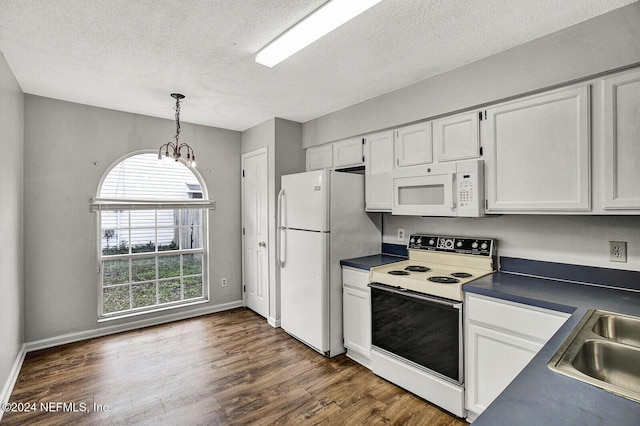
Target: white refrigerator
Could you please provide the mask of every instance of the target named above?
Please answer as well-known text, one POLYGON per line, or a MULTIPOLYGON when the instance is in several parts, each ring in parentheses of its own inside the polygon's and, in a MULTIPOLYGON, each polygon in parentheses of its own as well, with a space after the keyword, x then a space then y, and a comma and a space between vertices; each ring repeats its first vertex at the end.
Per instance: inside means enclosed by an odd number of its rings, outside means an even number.
POLYGON ((325 356, 332 357, 344 352, 342 326, 342 285, 340 260, 381 253, 381 216, 376 213, 370 215, 365 212, 363 175, 325 170, 307 172, 282 176, 277 209, 277 223, 278 241, 277 254, 280 267, 281 299, 281 327, 288 333, 325 356))

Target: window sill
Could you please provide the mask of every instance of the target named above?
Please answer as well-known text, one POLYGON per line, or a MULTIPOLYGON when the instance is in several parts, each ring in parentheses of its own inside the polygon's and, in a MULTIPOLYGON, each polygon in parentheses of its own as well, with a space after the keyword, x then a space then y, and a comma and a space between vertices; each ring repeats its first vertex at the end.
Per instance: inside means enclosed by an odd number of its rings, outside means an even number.
POLYGON ((121 314, 111 314, 104 316, 99 316, 97 320, 98 323, 107 322, 115 320, 119 320, 133 317, 167 311, 208 303, 211 299, 207 298, 201 298, 185 303, 175 304, 155 307, 129 312, 125 312, 121 314))

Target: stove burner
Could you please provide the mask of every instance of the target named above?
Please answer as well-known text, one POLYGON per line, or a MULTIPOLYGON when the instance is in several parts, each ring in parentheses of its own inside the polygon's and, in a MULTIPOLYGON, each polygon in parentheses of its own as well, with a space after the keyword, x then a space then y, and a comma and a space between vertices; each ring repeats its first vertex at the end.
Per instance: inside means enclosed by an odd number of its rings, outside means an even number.
POLYGON ((431 270, 431 269, 425 266, 414 265, 410 265, 405 268, 406 271, 417 272, 427 272, 431 270))
POLYGON ((450 275, 457 278, 469 278, 473 276, 472 274, 464 272, 455 272, 450 275))
POLYGON ((428 280, 429 281, 442 284, 453 284, 461 282, 458 279, 450 277, 444 276, 435 276, 433 277, 429 277, 428 280))
POLYGON ((406 271, 398 270, 391 270, 393 271, 389 271, 388 274, 395 275, 410 275, 410 273, 406 271))

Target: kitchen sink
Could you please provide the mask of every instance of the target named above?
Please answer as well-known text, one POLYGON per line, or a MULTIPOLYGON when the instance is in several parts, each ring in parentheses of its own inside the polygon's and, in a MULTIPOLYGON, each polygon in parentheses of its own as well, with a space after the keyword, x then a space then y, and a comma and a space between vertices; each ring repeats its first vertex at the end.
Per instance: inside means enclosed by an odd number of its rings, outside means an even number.
POLYGON ((548 363, 549 368, 557 372, 601 388, 608 391, 640 403, 640 318, 601 310, 591 309, 585 316, 563 343, 548 363))
POLYGON ((602 314, 597 320, 592 330, 594 333, 602 337, 622 343, 635 346, 640 348, 640 318, 613 314, 602 314))

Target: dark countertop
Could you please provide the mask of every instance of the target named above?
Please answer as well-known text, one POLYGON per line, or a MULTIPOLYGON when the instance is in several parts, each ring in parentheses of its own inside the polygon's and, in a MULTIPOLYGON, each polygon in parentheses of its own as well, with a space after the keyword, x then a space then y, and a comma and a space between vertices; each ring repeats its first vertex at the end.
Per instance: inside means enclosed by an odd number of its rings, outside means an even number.
POLYGON ((554 372, 547 367, 547 363, 588 310, 593 308, 640 316, 640 293, 631 291, 600 287, 497 272, 464 285, 464 291, 564 312, 572 314, 567 321, 524 369, 487 409, 473 422, 473 426, 526 425, 542 425, 546 426, 561 425, 640 425, 640 404, 569 377, 554 372))
POLYGON ((343 260, 339 263, 343 266, 348 266, 369 271, 370 268, 386 264, 391 263, 402 261, 406 259, 405 257, 393 255, 386 254, 382 253, 384 254, 379 254, 355 258, 343 260))

